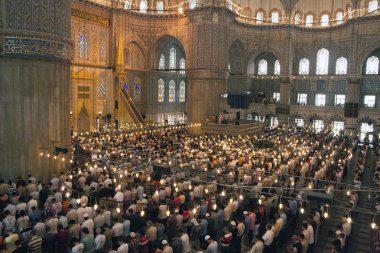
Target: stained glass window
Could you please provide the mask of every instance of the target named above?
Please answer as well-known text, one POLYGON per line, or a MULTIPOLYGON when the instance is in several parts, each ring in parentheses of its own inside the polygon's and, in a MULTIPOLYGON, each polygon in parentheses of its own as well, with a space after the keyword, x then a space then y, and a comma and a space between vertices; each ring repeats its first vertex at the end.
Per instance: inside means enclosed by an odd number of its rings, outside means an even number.
POLYGON ((316 94, 316 98, 315 105, 318 106, 325 106, 326 100, 326 95, 324 94, 316 94))
POLYGON ((327 49, 323 48, 319 50, 317 54, 317 59, 316 74, 319 75, 326 75, 328 74, 329 56, 329 52, 327 49))
POLYGON ((147 0, 141 0, 140 3, 140 12, 146 13, 147 11, 147 0))
POLYGON ((197 4, 197 0, 190 0, 190 9, 192 9, 196 8, 197 4))
POLYGON ((271 19, 272 23, 277 23, 275 24, 279 23, 279 12, 277 11, 273 11, 271 15, 271 19))
POLYGON ((124 9, 129 10, 132 8, 132 0, 125 0, 124 7, 124 9))
POLYGON ((339 134, 343 129, 344 131, 344 122, 338 121, 333 121, 333 132, 335 136, 339 135, 339 134))
POLYGON ((181 68, 180 72, 181 74, 185 74, 185 64, 186 66, 185 59, 183 58, 181 58, 180 63, 180 70, 181 68))
POLYGON ((343 57, 341 57, 337 59, 336 64, 336 75, 343 75, 347 74, 347 59, 343 57))
POLYGON ((263 59, 259 61, 258 68, 258 75, 267 75, 267 61, 264 59, 263 59))
POLYGON ((173 46, 170 50, 169 61, 169 68, 172 69, 176 69, 176 50, 173 46))
POLYGON ((274 66, 274 75, 280 75, 280 64, 279 60, 276 60, 274 66))
POLYGON ((160 0, 156 2, 156 8, 157 12, 162 13, 164 9, 164 4, 162 0, 160 0))
POLYGON ((106 39, 106 34, 105 32, 101 32, 99 38, 100 36, 99 43, 99 56, 101 61, 105 61, 106 59, 106 43, 107 37, 106 39))
POLYGON ((313 15, 310 14, 306 16, 306 26, 312 26, 313 24, 314 19, 313 15))
POLYGON ((313 123, 314 129, 316 133, 317 133, 321 132, 324 128, 324 122, 321 120, 314 120, 313 123))
POLYGON ((378 0, 371 0, 370 2, 369 0, 368 7, 368 12, 371 13, 376 13, 378 8, 378 0))
POLYGON ((329 16, 328 14, 324 14, 323 16, 322 14, 321 21, 321 26, 325 27, 329 25, 329 16))
POLYGON ((309 75, 309 60, 305 58, 304 58, 300 60, 299 65, 299 75, 309 75))
POLYGON ((261 22, 262 24, 264 17, 264 13, 262 11, 258 11, 260 12, 257 12, 256 17, 256 23, 260 24, 261 22))
POLYGON ((337 24, 342 24, 343 22, 343 12, 340 11, 336 13, 336 20, 337 24))
POLYGON ((159 69, 162 70, 160 69, 165 69, 165 57, 162 53, 160 56, 159 63, 159 69))
POLYGON ((78 36, 78 52, 79 58, 87 58, 88 56, 88 40, 87 35, 84 28, 83 27, 79 29, 78 36))
POLYGON ((298 25, 301 23, 301 15, 298 13, 296 13, 294 18, 294 22, 297 26, 298 25))
POLYGON ((368 58, 366 64, 366 74, 373 74, 377 75, 379 70, 379 58, 375 56, 372 56, 368 58))
POLYGON ((185 82, 183 81, 180 82, 179 97, 179 102, 185 102, 186 91, 185 82))
POLYGON ((176 86, 175 88, 175 83, 172 79, 169 83, 169 102, 175 102, 175 97, 176 95, 175 96, 176 91, 175 90, 176 86))
POLYGON ((98 92, 99 90, 99 96, 101 97, 105 97, 106 95, 106 90, 105 75, 103 72, 101 75, 100 73, 99 80, 99 87, 98 92))
POLYGON ((343 94, 336 94, 335 97, 335 106, 344 106, 345 102, 345 95, 343 94))
POLYGON ((161 79, 159 79, 158 82, 158 102, 164 102, 164 96, 165 88, 165 84, 163 80, 161 79))

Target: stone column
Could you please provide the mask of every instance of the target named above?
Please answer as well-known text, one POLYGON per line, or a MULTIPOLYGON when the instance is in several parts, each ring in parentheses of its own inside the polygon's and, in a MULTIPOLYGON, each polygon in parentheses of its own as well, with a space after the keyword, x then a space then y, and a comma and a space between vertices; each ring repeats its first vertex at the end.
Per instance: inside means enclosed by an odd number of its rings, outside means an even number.
POLYGON ((188 81, 187 90, 187 105, 188 121, 191 123, 202 123, 207 121, 207 119, 221 111, 223 107, 223 101, 220 95, 227 93, 227 72, 228 32, 227 25, 229 17, 223 12, 210 12, 207 8, 204 10, 198 10, 192 13, 189 12, 189 17, 193 23, 189 32, 191 33, 190 37, 191 52, 187 54, 187 59, 188 69, 186 75, 188 81))
POLYGON ((360 78, 348 78, 348 83, 347 98, 347 102, 350 103, 359 103, 360 97, 360 78))
POLYGON ((289 105, 290 99, 290 87, 291 87, 290 83, 290 79, 288 78, 281 78, 280 81, 280 104, 283 105, 289 105))
POLYGON ((15 179, 19 176, 25 177, 30 173, 42 180, 47 180, 53 173, 69 168, 70 153, 57 155, 57 159, 53 159, 55 147, 70 149, 70 111, 69 107, 70 95, 70 68, 69 64, 71 48, 70 31, 71 23, 71 0, 22 0, 18 1, 8 0, 0 0, 0 18, 0 111, 0 178, 7 179, 15 179))

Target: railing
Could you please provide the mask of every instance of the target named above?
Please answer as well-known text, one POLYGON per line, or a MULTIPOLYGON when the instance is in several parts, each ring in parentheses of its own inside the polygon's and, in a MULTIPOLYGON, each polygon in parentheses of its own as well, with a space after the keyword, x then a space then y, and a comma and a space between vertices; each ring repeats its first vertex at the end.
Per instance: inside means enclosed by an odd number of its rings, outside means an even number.
MULTIPOLYGON (((253 25, 267 26, 286 25, 294 25, 295 27, 299 27, 311 29, 321 29, 342 26, 350 20, 367 17, 380 16, 380 9, 368 14, 368 10, 364 8, 352 10, 351 14, 352 16, 348 17, 348 12, 343 14, 344 19, 338 22, 334 17, 331 16, 327 26, 322 26, 321 20, 316 20, 311 24, 306 24, 306 20, 299 20, 299 24, 295 24, 294 17, 283 16, 276 22, 272 22, 270 17, 266 17, 261 20, 257 20, 252 14, 247 14, 245 10, 245 6, 241 6, 233 2, 233 0, 197 0, 193 2, 193 0, 187 0, 179 1, 171 5, 165 5, 163 10, 158 10, 155 6, 149 6, 145 11, 140 11, 140 6, 133 1, 131 5, 127 8, 125 8, 126 0, 85 0, 87 1, 106 6, 133 12, 149 15, 171 15, 176 14, 183 15, 185 11, 207 7, 213 7, 224 8, 229 10, 236 14, 236 20, 241 23, 253 25)), ((255 9, 252 9, 252 13, 255 13, 255 9)), ((258 5, 256 9, 261 8, 258 5)))
POLYGON ((132 99, 127 92, 123 89, 121 90, 125 100, 127 108, 128 106, 131 112, 132 111, 133 116, 136 120, 137 121, 136 123, 144 124, 144 120, 141 115, 137 108, 132 99))

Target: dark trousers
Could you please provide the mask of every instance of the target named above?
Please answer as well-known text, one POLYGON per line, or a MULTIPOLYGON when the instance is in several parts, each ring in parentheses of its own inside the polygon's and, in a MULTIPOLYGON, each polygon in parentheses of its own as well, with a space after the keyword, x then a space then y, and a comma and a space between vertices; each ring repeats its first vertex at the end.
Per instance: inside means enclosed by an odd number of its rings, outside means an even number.
POLYGON ((314 243, 310 244, 309 243, 307 253, 314 253, 314 249, 315 245, 314 243))

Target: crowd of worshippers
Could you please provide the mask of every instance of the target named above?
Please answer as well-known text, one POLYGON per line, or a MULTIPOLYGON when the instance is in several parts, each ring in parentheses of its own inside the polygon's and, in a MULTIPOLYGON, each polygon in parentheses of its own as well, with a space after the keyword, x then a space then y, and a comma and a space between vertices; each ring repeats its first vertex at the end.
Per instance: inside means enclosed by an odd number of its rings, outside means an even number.
POLYGON ((258 150, 251 146, 251 137, 192 136, 182 129, 175 129, 120 136, 81 137, 82 145, 88 149, 99 150, 103 159, 53 177, 46 185, 30 175, 26 180, 19 178, 14 182, 0 181, 1 247, 8 252, 147 252, 184 253, 205 251, 209 253, 260 252, 274 252, 291 241, 289 252, 314 252, 322 219, 323 205, 311 210, 310 216, 299 212, 305 205, 307 192, 312 188, 321 187, 324 179, 337 179, 326 186, 326 193, 339 183, 339 173, 344 173, 351 156, 348 139, 343 137, 335 138, 327 133, 316 135, 306 131, 293 133, 274 132, 260 137, 270 139, 279 144, 269 150, 258 150), (152 167, 153 163, 176 165, 179 169, 174 173, 158 177, 154 175, 152 167), (302 234, 291 237, 302 217, 302 234), (110 164, 110 156, 118 156, 120 163, 110 164))

